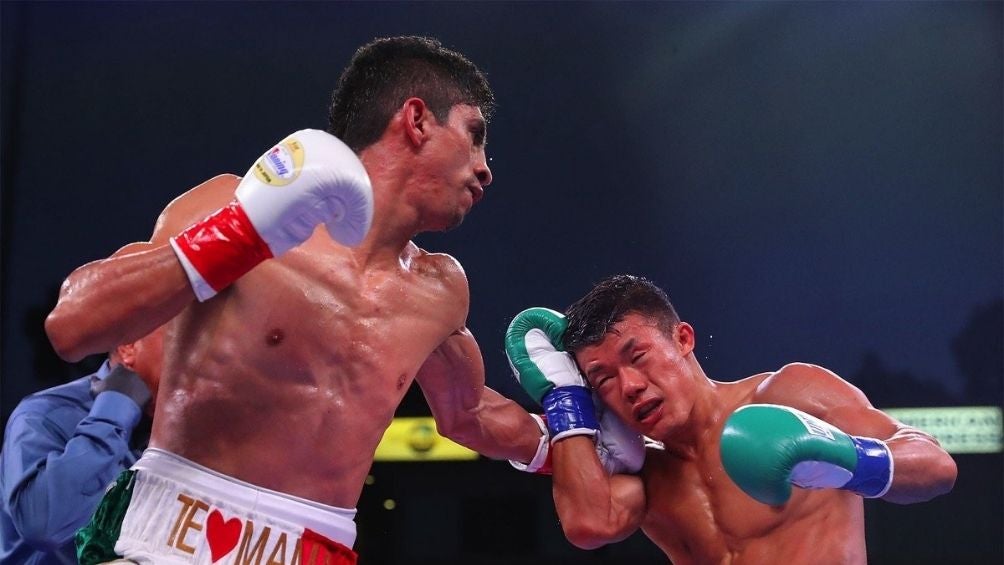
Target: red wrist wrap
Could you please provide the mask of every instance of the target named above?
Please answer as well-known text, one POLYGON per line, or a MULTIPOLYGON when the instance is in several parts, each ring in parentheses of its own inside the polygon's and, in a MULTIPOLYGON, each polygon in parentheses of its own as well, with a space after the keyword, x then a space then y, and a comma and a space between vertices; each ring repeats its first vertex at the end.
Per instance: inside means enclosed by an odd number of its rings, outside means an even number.
POLYGON ((553 452, 549 451, 546 458, 545 463, 533 474, 546 475, 553 475, 552 458, 552 453, 553 452))
POLYGON ((186 229, 175 238, 175 242, 181 249, 187 258, 210 286, 217 292, 226 287, 263 261, 273 257, 268 246, 254 228, 238 201, 233 202, 199 222, 186 229))

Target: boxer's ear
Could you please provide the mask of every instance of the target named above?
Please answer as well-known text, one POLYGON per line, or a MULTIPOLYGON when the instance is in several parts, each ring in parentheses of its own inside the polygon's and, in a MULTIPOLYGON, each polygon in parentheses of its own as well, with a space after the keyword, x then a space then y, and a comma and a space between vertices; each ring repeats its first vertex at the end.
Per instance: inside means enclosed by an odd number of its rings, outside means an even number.
POLYGON ((691 353, 695 347, 695 335, 694 328, 689 324, 685 322, 680 322, 674 327, 673 336, 675 341, 680 350, 681 355, 685 356, 691 353))
POLYGON ((431 111, 423 100, 417 97, 413 97, 406 100, 403 105, 401 110, 403 122, 402 123, 405 135, 414 147, 420 147, 428 137, 428 125, 436 120, 431 111))
POLYGON ((115 352, 121 365, 131 370, 134 368, 136 357, 136 351, 135 342, 116 346, 115 352))

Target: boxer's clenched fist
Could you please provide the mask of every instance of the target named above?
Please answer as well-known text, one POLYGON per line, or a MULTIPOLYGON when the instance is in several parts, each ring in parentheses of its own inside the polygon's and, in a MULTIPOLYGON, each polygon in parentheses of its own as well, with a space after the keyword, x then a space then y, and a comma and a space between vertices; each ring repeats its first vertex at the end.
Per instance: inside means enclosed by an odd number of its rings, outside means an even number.
POLYGON ((348 246, 359 245, 372 223, 373 207, 372 187, 365 169, 355 153, 336 137, 319 130, 301 130, 291 135, 261 156, 246 174, 237 189, 234 201, 171 239, 171 244, 186 272, 198 299, 203 302, 232 283, 262 261, 282 254, 309 238, 317 226, 323 223, 334 240, 348 246))

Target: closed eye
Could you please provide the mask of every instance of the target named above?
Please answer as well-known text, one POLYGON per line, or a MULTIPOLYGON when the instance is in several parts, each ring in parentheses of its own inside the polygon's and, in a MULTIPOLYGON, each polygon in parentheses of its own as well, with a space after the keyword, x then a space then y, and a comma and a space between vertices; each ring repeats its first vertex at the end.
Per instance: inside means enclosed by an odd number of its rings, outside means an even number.
POLYGON ((594 388, 598 389, 611 380, 611 377, 607 376, 602 376, 598 377, 594 377, 593 384, 594 388))

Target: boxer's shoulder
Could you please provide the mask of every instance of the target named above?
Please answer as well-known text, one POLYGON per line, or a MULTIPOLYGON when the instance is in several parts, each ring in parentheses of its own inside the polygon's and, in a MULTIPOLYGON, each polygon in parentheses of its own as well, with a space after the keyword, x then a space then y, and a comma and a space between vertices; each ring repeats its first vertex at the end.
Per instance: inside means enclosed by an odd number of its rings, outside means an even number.
POLYGON ((226 203, 233 199, 236 188, 241 181, 241 177, 234 174, 224 173, 215 176, 193 187, 170 202, 167 207, 168 209, 181 208, 205 201, 220 201, 226 203))
POLYGON ((411 262, 411 271, 422 278, 428 279, 432 282, 437 282, 455 290, 467 290, 467 278, 461 263, 454 257, 446 253, 439 253, 429 252, 416 246, 411 262))
POLYGON ((826 414, 830 408, 851 403, 855 404, 867 402, 861 391, 831 371, 823 367, 807 363, 792 363, 782 367, 773 373, 768 373, 757 386, 751 401, 753 403, 778 404, 792 407, 820 417, 826 414))
POLYGON ((470 302, 470 292, 467 278, 461 265, 454 257, 444 253, 431 253, 416 247, 416 253, 410 263, 408 278, 415 287, 415 296, 421 296, 422 307, 429 308, 448 319, 448 325, 459 327, 465 324, 470 302))
POLYGON ((773 372, 763 373, 752 378, 759 378, 755 393, 757 401, 766 402, 772 398, 784 398, 790 396, 797 396, 806 391, 825 384, 837 376, 822 367, 805 363, 790 363, 773 372))

